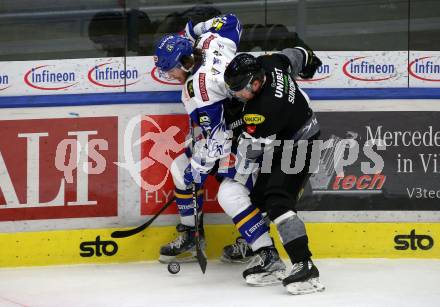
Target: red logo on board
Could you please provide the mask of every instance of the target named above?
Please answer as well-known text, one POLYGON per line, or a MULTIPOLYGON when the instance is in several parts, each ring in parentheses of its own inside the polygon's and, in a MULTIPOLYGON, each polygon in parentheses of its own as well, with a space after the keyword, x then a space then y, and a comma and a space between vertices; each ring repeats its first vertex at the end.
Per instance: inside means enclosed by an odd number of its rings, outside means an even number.
MULTIPOLYGON (((189 129, 188 122, 188 115, 150 115, 148 120, 143 120, 141 124, 141 134, 144 140, 141 144, 141 151, 142 171, 141 173, 142 179, 150 185, 160 185, 159 189, 152 191, 141 189, 141 215, 147 215, 155 214, 174 194, 174 185, 172 177, 169 171, 169 166, 167 160, 173 160, 178 156, 184 152, 183 148, 176 152, 177 144, 183 144, 189 129), (155 144, 160 140, 170 143, 160 149, 160 153, 165 148, 170 148, 166 151, 167 159, 160 158, 153 152, 158 148, 155 144), (152 134, 158 136, 152 138, 152 134), (172 139, 168 138, 172 134, 172 139), (150 135, 147 139, 144 137, 150 135), (166 138, 158 137, 160 135, 166 138)), ((218 191, 218 183, 213 176, 208 176, 208 180, 204 186, 204 212, 213 213, 221 213, 223 211, 218 204, 216 196, 218 191)), ((173 214, 177 213, 177 206, 174 205, 165 210, 165 214, 173 214)))

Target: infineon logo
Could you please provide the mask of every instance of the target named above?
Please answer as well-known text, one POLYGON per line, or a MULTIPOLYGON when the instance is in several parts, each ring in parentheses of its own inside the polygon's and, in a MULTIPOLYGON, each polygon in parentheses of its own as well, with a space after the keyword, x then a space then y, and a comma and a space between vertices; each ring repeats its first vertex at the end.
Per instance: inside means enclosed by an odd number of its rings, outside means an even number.
POLYGON ((156 68, 155 66, 151 72, 151 76, 153 79, 154 80, 162 84, 171 85, 180 85, 183 83, 181 83, 177 80, 170 78, 167 74, 159 72, 161 71, 156 68))
POLYGON ((365 57, 358 57, 351 59, 344 63, 342 69, 344 74, 351 79, 368 82, 375 82, 387 80, 392 78, 396 76, 397 71, 395 65, 391 64, 385 64, 379 63, 370 57, 363 56, 365 57))
POLYGON ((303 82, 314 82, 324 80, 330 78, 332 74, 331 70, 330 65, 326 64, 323 64, 317 69, 315 74, 313 78, 311 79, 299 79, 296 81, 303 82))
POLYGON ((43 65, 34 67, 25 73, 24 82, 29 86, 36 89, 43 90, 59 90, 66 89, 73 86, 77 84, 77 78, 75 72, 70 71, 60 71, 53 65, 43 65))
POLYGON ((103 87, 112 88, 129 86, 134 84, 140 81, 140 75, 138 70, 134 68, 128 69, 119 69, 120 63, 109 62, 94 66, 93 68, 88 71, 88 80, 92 83, 98 86, 103 87))
POLYGON ((9 76, 6 74, 1 74, 0 72, 0 91, 4 90, 10 87, 11 86, 9 82, 9 76))
POLYGON ((439 62, 439 56, 436 57, 432 56, 426 56, 424 57, 420 57, 409 63, 408 68, 409 73, 411 76, 420 80, 434 82, 440 82, 440 64, 435 64, 439 62), (436 59, 437 60, 433 60, 433 58, 436 59))

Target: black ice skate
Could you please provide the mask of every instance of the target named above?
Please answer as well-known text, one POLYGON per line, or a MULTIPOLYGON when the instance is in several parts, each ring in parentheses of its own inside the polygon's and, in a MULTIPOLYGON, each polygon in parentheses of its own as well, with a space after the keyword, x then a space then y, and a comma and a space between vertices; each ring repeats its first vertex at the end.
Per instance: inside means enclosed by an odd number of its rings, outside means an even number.
POLYGON ((289 293, 294 295, 305 294, 324 291, 325 287, 319 280, 319 272, 317 268, 311 260, 308 260, 294 263, 291 271, 289 275, 283 280, 283 284, 286 288, 289 293))
POLYGON ((234 244, 228 245, 223 248, 223 252, 220 258, 221 261, 227 263, 247 263, 251 260, 254 253, 244 238, 238 237, 234 244))
MULTIPOLYGON (((195 237, 195 233, 196 227, 192 227, 181 224, 176 225, 176 229, 180 234, 175 240, 165 245, 160 248, 160 254, 159 261, 163 263, 168 263, 172 261, 185 262, 197 262, 196 254, 195 237)), ((204 252, 205 244, 204 229, 200 227, 199 231, 200 237, 200 243, 202 251, 204 252)))
POLYGON ((255 252, 255 255, 245 271, 243 272, 243 276, 248 284, 255 286, 261 286, 272 285, 281 283, 286 273, 286 267, 284 263, 280 258, 278 253, 274 246, 269 247, 265 247, 261 248, 255 252))

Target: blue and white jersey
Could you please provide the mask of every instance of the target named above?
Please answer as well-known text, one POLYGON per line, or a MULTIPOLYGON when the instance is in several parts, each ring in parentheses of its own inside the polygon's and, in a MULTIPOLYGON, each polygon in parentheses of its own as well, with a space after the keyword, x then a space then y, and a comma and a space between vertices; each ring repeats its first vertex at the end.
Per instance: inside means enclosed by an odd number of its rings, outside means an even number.
POLYGON ((239 44, 242 31, 241 25, 237 17, 233 14, 228 14, 226 15, 218 16, 204 22, 201 22, 195 25, 194 26, 190 20, 186 25, 185 30, 185 36, 189 39, 194 43, 202 34, 208 33, 218 33, 221 37, 229 39, 233 41, 238 49, 239 44))
POLYGON ((195 67, 190 77, 186 80, 182 94, 182 101, 193 122, 200 126, 203 132, 204 138, 196 142, 192 153, 191 166, 201 173, 208 173, 212 168, 217 160, 230 154, 232 132, 226 129, 223 104, 228 97, 228 92, 224 84, 223 74, 227 66, 236 54, 241 33, 241 27, 237 18, 233 15, 224 15, 193 26, 189 23, 186 28, 187 35, 193 38, 197 37, 194 48, 203 50, 203 62, 199 67, 195 67))

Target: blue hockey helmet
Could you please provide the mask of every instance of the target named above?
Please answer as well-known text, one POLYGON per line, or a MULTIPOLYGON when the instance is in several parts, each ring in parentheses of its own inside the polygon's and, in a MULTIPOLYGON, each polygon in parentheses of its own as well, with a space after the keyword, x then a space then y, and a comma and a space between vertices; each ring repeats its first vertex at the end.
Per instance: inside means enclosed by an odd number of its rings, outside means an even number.
POLYGON ((191 41, 183 37, 176 34, 167 34, 161 38, 161 40, 157 44, 155 53, 156 57, 155 64, 159 69, 166 72, 181 64, 181 60, 183 56, 188 56, 192 54, 193 48, 191 41))

